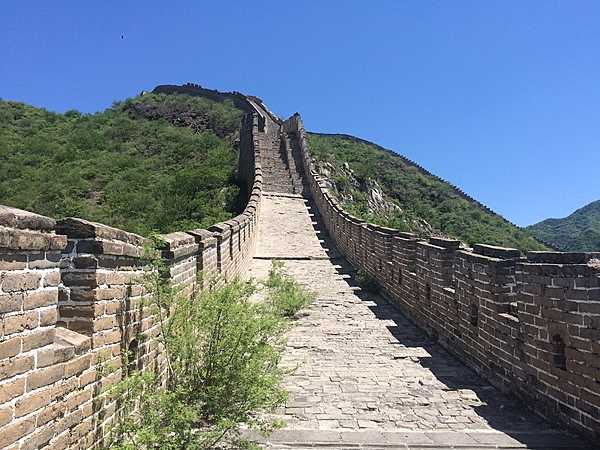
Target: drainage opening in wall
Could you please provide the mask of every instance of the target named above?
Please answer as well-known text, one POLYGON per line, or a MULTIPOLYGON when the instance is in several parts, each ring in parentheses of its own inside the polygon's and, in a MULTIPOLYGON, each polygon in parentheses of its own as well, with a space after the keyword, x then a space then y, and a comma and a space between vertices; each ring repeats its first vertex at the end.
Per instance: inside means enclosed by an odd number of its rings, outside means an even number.
POLYGON ((557 335, 552 336, 551 345, 552 343, 552 362, 554 367, 564 370, 566 370, 566 366, 565 345, 564 341, 560 335, 556 334, 557 335))
POLYGON ((399 269, 398 272, 398 284, 401 285, 403 284, 403 274, 402 269, 399 269))
POLYGON ((126 364, 127 374, 130 374, 139 369, 138 365, 139 359, 139 348, 138 339, 133 339, 129 344, 127 349, 126 360, 126 364))
POLYGON ((478 305, 474 303, 473 302, 470 306, 469 319, 470 324, 475 327, 478 326, 478 305))
POLYGON ((425 294, 426 300, 430 301, 431 299, 431 285, 428 283, 426 283, 425 288, 425 294))

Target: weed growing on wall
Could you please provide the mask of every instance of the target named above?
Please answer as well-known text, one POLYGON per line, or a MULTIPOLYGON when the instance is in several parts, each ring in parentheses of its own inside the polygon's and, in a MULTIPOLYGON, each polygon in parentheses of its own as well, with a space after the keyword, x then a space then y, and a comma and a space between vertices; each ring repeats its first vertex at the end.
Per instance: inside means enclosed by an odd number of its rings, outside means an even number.
POLYGON ((272 266, 265 284, 269 291, 269 302, 277 313, 285 317, 290 318, 294 317, 299 311, 313 301, 313 295, 305 289, 296 281, 284 273, 284 264, 280 261, 273 261, 272 266))
POLYGON ((364 270, 358 270, 356 273, 355 278, 358 285, 364 290, 371 293, 379 293, 380 288, 375 279, 364 270))
MULTIPOLYGON (((265 283, 268 301, 255 303, 249 299, 258 290, 254 282, 232 281, 219 288, 203 290, 189 299, 181 296, 171 289, 162 273, 165 268, 154 251, 148 277, 148 287, 153 294, 152 299, 156 317, 160 320, 160 341, 165 350, 167 378, 158 376, 159 370, 129 371, 119 383, 109 389, 105 394, 119 400, 120 419, 112 431, 109 449, 124 450, 143 448, 156 448, 172 450, 221 448, 248 448, 252 444, 239 437, 238 431, 242 426, 267 432, 279 426, 277 422, 268 420, 266 413, 285 402, 288 393, 280 386, 284 373, 279 365, 284 346, 283 334, 288 326, 290 317, 310 301, 310 295, 298 284, 282 273, 282 265, 275 265, 265 283)), ((128 354, 124 351, 123 371, 128 372, 128 354)))

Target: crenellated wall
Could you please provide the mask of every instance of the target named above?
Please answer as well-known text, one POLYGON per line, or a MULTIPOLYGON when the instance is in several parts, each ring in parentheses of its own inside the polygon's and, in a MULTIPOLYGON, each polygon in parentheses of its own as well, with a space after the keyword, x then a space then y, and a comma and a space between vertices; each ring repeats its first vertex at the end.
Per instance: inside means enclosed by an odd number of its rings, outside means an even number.
MULTIPOLYGON (((118 413, 116 403, 99 394, 108 386, 120 380, 123 371, 132 368, 153 368, 161 375, 167 370, 162 346, 157 338, 159 333, 158 318, 144 299, 148 296, 144 281, 148 268, 142 257, 146 241, 143 237, 104 225, 72 217, 58 221, 22 210, 0 206, 0 448, 14 450, 42 448, 55 449, 86 449, 100 447, 118 413), (125 360, 129 367, 121 367, 125 360)), ((233 279, 249 266, 255 246, 262 193, 261 155, 267 142, 264 135, 266 109, 255 99, 248 101, 240 94, 221 94, 234 97, 247 113, 243 121, 240 137, 239 179, 247 186, 248 200, 243 213, 232 219, 209 228, 163 235, 162 257, 168 268, 168 279, 187 296, 216 282, 233 279)), ((192 86, 185 86, 200 95, 207 93, 192 86)))
MULTIPOLYGON (((296 190, 312 196, 326 227, 342 253, 354 267, 368 273, 391 300, 428 333, 500 389, 515 394, 541 415, 567 426, 591 438, 600 439, 600 254, 532 252, 523 258, 518 250, 482 245, 464 249, 456 240, 432 238, 425 242, 408 233, 366 223, 343 211, 313 168, 302 121, 297 114, 282 124, 257 97, 246 97, 238 93, 226 94, 190 85, 157 87, 156 92, 202 95, 221 100, 228 97, 246 112, 240 136, 239 176, 247 189, 248 202, 241 215, 208 228, 164 234, 161 255, 168 267, 168 277, 185 295, 238 276, 250 265, 256 241, 263 186, 262 156, 281 150, 289 166, 305 173, 305 180, 291 180, 296 190), (285 138, 274 151, 275 136, 285 138)), ((146 240, 141 236, 77 218, 56 220, 0 205, 0 449, 86 449, 100 446, 117 414, 117 404, 99 395, 103 389, 119 380, 124 369, 153 367, 164 374, 165 360, 158 336, 157 318, 143 300, 148 296, 143 280, 147 271, 142 255, 146 240)))
POLYGON ((423 241, 410 234, 366 223, 344 211, 329 191, 314 168, 301 118, 296 114, 282 125, 295 141, 310 193, 328 231, 339 249, 354 267, 367 273, 377 282, 382 292, 431 336, 501 390, 513 393, 539 414, 593 439, 600 439, 600 253, 530 252, 523 258, 518 250, 485 245, 462 248, 459 241, 435 238, 423 241))

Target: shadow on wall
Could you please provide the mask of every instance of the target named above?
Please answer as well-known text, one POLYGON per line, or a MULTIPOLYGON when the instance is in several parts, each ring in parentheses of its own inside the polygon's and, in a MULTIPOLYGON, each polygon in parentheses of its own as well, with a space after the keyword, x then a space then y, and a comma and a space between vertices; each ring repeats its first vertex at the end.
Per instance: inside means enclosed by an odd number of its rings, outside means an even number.
MULTIPOLYGON (((420 382, 420 386, 411 389, 420 389, 414 393, 421 399, 423 408, 436 408, 429 405, 429 401, 435 402, 440 391, 454 393, 458 396, 467 396, 469 402, 463 402, 462 407, 469 408, 477 414, 491 429, 512 437, 517 442, 530 448, 590 448, 587 444, 568 434, 560 434, 541 417, 529 411, 526 405, 512 395, 503 393, 483 379, 473 370, 459 361, 437 342, 436 338, 419 329, 416 324, 400 312, 398 306, 377 294, 362 289, 356 279, 356 271, 345 260, 335 257, 336 270, 359 298, 369 304, 369 308, 377 318, 383 322, 381 326, 387 328, 396 345, 409 349, 419 349, 419 354, 425 354, 429 356, 411 357, 415 365, 430 370, 436 381, 425 380, 420 382)), ((334 247, 330 247, 326 249, 331 256, 338 254, 334 247)), ((465 424, 464 431, 470 431, 469 424, 465 424)), ((412 408, 408 405, 405 412, 410 413, 412 408)), ((455 431, 461 430, 458 422, 458 427, 455 431)))

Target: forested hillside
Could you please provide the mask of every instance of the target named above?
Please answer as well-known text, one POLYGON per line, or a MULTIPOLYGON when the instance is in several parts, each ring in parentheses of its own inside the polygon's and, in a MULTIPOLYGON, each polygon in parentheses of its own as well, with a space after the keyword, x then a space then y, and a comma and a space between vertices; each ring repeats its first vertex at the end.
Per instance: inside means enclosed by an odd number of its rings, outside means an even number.
MULTIPOLYGON (((0 203, 55 217, 77 216, 142 234, 154 231, 167 232, 207 226, 232 217, 241 209, 239 189, 235 181, 238 153, 237 145, 243 112, 230 102, 185 95, 146 94, 115 104, 106 110, 95 114, 82 114, 76 111, 58 114, 16 102, 0 101, 0 203)), ((309 134, 310 148, 346 208, 359 217, 379 224, 417 233, 422 236, 439 235, 457 238, 468 244, 481 242, 518 248, 524 250, 545 248, 529 231, 517 227, 456 191, 452 186, 392 152, 365 141, 347 136, 309 134)))
POLYGON ((238 200, 239 190, 234 179, 237 162, 237 144, 242 114, 232 103, 182 95, 145 94, 116 104, 104 111, 94 114, 84 114, 74 111, 58 114, 13 101, 0 101, 0 204, 17 207, 53 217, 77 216, 143 234, 153 231, 166 232, 207 226, 232 217, 240 207, 238 200))
POLYGON ((531 232, 539 238, 544 240, 554 245, 559 249, 563 251, 580 251, 585 252, 600 251, 600 199, 587 205, 579 209, 567 217, 560 219, 548 219, 528 227, 531 232))
POLYGON ((343 135, 309 134, 309 144, 311 152, 320 162, 320 170, 327 175, 344 207, 358 217, 378 224, 416 233, 422 236, 439 235, 457 238, 468 244, 485 243, 517 248, 523 250, 541 250, 547 248, 535 239, 530 232, 514 225, 462 195, 451 185, 417 167, 395 153, 362 140, 343 135))

